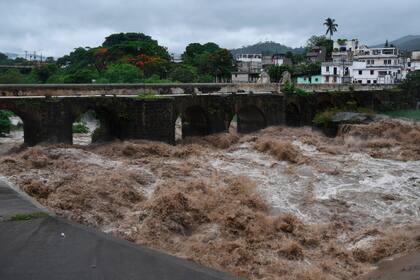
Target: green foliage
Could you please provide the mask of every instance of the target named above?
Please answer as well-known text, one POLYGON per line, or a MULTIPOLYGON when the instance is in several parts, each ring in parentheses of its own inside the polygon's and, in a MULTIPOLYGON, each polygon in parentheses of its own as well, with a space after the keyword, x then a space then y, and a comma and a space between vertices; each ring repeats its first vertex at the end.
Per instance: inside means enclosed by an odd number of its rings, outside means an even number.
POLYGON ((332 56, 334 40, 329 39, 325 36, 319 36, 313 35, 315 36, 310 37, 307 42, 306 50, 309 51, 314 47, 325 47, 326 49, 326 58, 331 60, 332 56))
POLYGON ((176 65, 171 71, 169 75, 169 78, 173 81, 175 81, 183 83, 191 83, 196 82, 198 77, 197 72, 197 68, 193 66, 189 65, 182 64, 180 65, 176 65))
POLYGON ((162 79, 159 75, 155 74, 151 76, 150 77, 145 79, 143 82, 146 83, 172 83, 173 81, 165 79, 162 79))
POLYGON ((0 110, 0 135, 9 134, 12 127, 12 124, 10 120, 10 117, 14 114, 9 111, 4 110, 0 110))
POLYGON ((167 97, 159 95, 159 94, 152 93, 148 92, 150 93, 142 93, 138 94, 135 98, 141 100, 150 100, 163 99, 167 98, 167 97))
MULTIPOLYGON (((197 68, 197 75, 202 76, 212 75, 212 81, 217 80, 229 80, 231 77, 231 73, 233 70, 233 58, 230 52, 226 49, 220 48, 217 44, 213 43, 207 43, 203 45, 196 43, 192 43, 186 47, 186 49, 182 56, 184 63, 193 66, 197 68)), ((208 77, 203 77, 198 79, 199 81, 208 80, 208 77)))
POLYGON ((326 34, 326 35, 330 34, 330 40, 331 38, 336 31, 337 33, 338 24, 335 23, 335 19, 327 18, 324 23, 324 27, 325 26, 327 27, 326 34))
POLYGON ((305 61, 306 58, 304 54, 302 53, 296 53, 289 51, 286 54, 286 58, 289 58, 291 60, 294 65, 299 64, 305 61))
POLYGON ((304 90, 296 87, 294 83, 287 82, 282 86, 281 90, 282 92, 290 95, 307 96, 311 95, 311 93, 307 92, 304 90))
POLYGON ((287 71, 295 78, 301 76, 308 76, 319 75, 321 72, 321 65, 320 61, 315 63, 307 64, 300 64, 295 66, 283 65, 279 66, 275 65, 270 66, 268 70, 268 73, 270 77, 271 82, 273 82, 277 83, 281 81, 282 76, 285 71, 287 71))
POLYGON ((273 65, 269 67, 268 72, 271 82, 278 83, 281 81, 283 73, 287 71, 293 74, 294 69, 290 66, 286 65, 277 66, 279 65, 273 65))
POLYGON ((315 125, 322 126, 326 124, 331 121, 335 114, 336 114, 341 111, 337 108, 331 108, 327 110, 326 111, 319 113, 316 114, 313 120, 313 122, 315 125))
POLYGON ((33 69, 31 74, 35 76, 35 80, 41 83, 46 83, 50 77, 56 73, 58 69, 56 65, 51 63, 49 64, 45 64, 41 66, 37 67, 33 69))
POLYGON ((83 69, 78 69, 64 76, 64 83, 77 83, 75 84, 82 83, 91 83, 99 77, 98 73, 96 70, 87 68, 81 68, 83 69))
POLYGON ((118 64, 113 64, 108 67, 105 72, 103 76, 106 80, 107 82, 112 83, 137 83, 142 82, 144 76, 141 70, 137 67, 131 64, 123 63, 125 64, 122 63, 118 64))
POLYGON ((89 128, 88 128, 84 122, 77 122, 79 123, 74 123, 73 126, 72 131, 73 129, 73 133, 86 134, 90 132, 89 128))
POLYGON ((26 221, 30 220, 35 219, 45 218, 49 216, 47 213, 41 212, 36 212, 32 213, 20 213, 16 214, 9 218, 9 221, 26 221))
POLYGON ((8 70, 2 74, 0 74, 0 84, 21 84, 25 82, 24 77, 18 70, 14 69, 10 69, 8 70))
POLYGON ((9 64, 9 61, 8 56, 0 52, 0 64, 9 64))
POLYGON ((301 54, 305 51, 304 50, 303 48, 291 48, 281 44, 271 41, 268 41, 264 42, 260 42, 253 45, 246 46, 236 49, 231 50, 232 54, 236 57, 236 55, 243 54, 255 54, 272 55, 276 53, 286 53, 290 52, 296 54, 301 54))
POLYGON ((348 101, 345 105, 341 107, 337 107, 329 108, 326 110, 322 112, 316 114, 313 120, 314 125, 323 126, 330 122, 335 115, 340 112, 352 112, 365 114, 370 115, 374 115, 375 113, 374 111, 368 108, 362 107, 358 107, 357 102, 353 101, 348 101))
POLYGON ((401 87, 404 91, 405 90, 412 92, 420 92, 420 70, 417 71, 411 72, 410 72, 407 76, 403 83, 402 82, 401 87))

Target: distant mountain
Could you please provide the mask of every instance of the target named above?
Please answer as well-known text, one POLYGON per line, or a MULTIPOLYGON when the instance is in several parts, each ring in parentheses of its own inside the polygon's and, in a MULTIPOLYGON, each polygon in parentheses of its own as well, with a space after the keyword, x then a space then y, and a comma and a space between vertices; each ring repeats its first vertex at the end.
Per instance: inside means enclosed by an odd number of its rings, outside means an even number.
POLYGON ((14 59, 18 57, 19 57, 19 55, 15 53, 4 52, 6 53, 3 53, 7 56, 8 56, 9 59, 14 59))
MULTIPOLYGON (((402 51, 406 51, 410 52, 416 50, 420 50, 420 35, 408 35, 393 41, 390 41, 389 44, 392 44, 396 46, 402 50, 402 51)), ((382 47, 385 45, 383 44, 379 44, 374 46, 375 47, 382 47)))
POLYGON ((275 53, 285 53, 290 51, 294 53, 302 53, 304 52, 304 48, 293 48, 283 45, 282 44, 270 41, 266 41, 268 42, 260 42, 256 44, 247 46, 240 48, 230 50, 230 51, 234 57, 239 54, 258 54, 260 53, 266 55, 271 55, 275 53))

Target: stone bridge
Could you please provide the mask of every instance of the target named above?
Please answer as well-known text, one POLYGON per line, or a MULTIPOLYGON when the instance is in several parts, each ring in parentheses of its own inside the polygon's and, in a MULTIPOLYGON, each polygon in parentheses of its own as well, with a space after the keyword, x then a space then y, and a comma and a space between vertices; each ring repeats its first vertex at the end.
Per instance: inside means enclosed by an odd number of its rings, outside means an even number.
POLYGON ((412 94, 393 91, 370 91, 317 93, 308 96, 285 95, 278 92, 252 92, 244 93, 240 88, 230 92, 220 92, 220 85, 196 86, 192 91, 190 86, 177 85, 184 93, 178 94, 157 88, 154 95, 149 94, 138 96, 139 90, 133 86, 78 85, 52 86, 0 86, 0 109, 11 110, 23 120, 24 128, 24 140, 27 145, 35 145, 42 142, 53 143, 73 143, 72 125, 81 115, 90 110, 94 111, 101 124, 94 134, 94 140, 101 141, 116 139, 143 139, 163 141, 171 144, 175 142, 175 127, 177 118, 181 118, 183 136, 207 135, 214 133, 228 132, 232 118, 237 120, 238 133, 249 133, 269 126, 280 125, 300 126, 311 124, 316 113, 332 107, 339 107, 350 103, 380 111, 403 108, 414 108, 420 99, 412 94))

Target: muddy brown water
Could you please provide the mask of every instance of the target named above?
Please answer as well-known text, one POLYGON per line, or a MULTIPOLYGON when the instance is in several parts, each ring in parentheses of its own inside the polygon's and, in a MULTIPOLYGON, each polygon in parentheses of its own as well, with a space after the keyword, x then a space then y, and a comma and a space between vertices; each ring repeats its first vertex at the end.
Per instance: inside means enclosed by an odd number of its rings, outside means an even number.
MULTIPOLYGON (((176 147, 147 141, 116 142, 102 145, 74 146, 59 145, 30 148, 0 157, 1 174, 37 199, 41 203, 59 215, 100 229, 105 232, 219 269, 225 270, 252 279, 353 279, 374 269, 379 261, 392 257, 396 258, 415 250, 419 246, 420 238, 415 235, 420 218, 420 141, 413 140, 420 131, 419 125, 408 122, 386 121, 382 123, 348 129, 347 133, 335 139, 329 139, 308 128, 272 128, 250 135, 239 136, 228 134, 182 140, 176 147)), ((10 140, 8 145, 20 145, 10 140)))

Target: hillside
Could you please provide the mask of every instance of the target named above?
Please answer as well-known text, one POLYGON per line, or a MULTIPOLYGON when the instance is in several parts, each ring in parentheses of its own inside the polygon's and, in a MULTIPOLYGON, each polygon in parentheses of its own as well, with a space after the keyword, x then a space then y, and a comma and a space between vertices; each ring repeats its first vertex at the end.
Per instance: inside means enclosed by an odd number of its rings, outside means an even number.
POLYGON ((270 54, 279 53, 285 53, 290 51, 294 53, 303 53, 304 49, 305 48, 293 48, 283 45, 282 44, 270 41, 266 41, 268 42, 260 42, 256 44, 242 47, 240 48, 230 50, 232 54, 234 57, 239 54, 251 54, 260 53, 270 55, 270 54))
MULTIPOLYGON (((409 51, 420 50, 420 35, 409 35, 403 37, 396 40, 390 41, 389 43, 394 45, 398 47, 402 50, 405 51, 409 51)), ((383 47, 384 44, 380 44, 373 46, 376 47, 383 47)))

